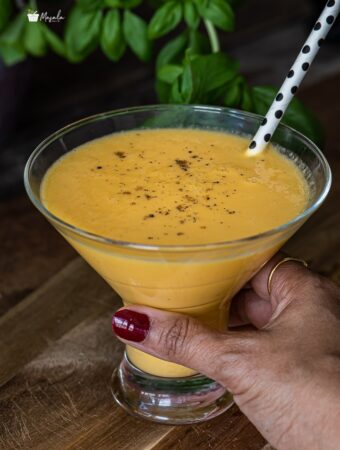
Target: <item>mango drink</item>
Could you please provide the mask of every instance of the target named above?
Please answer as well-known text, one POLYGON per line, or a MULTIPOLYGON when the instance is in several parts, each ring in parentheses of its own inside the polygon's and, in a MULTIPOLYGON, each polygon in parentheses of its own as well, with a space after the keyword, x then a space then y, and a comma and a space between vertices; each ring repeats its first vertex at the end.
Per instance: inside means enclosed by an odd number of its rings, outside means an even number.
MULTIPOLYGON (((78 228, 109 239, 152 246, 152 256, 146 259, 141 251, 134 249, 110 251, 104 243, 94 242, 90 245, 79 236, 63 233, 66 238, 121 296, 125 305, 141 304, 191 315, 208 325, 221 331, 226 329, 229 300, 240 288, 276 251, 289 236, 270 238, 259 248, 250 242, 248 254, 230 251, 226 254, 215 248, 210 252, 191 252, 190 246, 206 245, 250 237, 284 224, 301 213, 308 203, 309 193, 307 183, 297 166, 271 145, 263 153, 251 158, 244 156, 249 141, 242 137, 215 131, 192 129, 158 129, 121 132, 91 141, 68 153, 51 166, 44 178, 41 190, 42 202, 49 211, 60 219, 78 228), (171 246, 186 246, 180 258, 170 251, 171 246)), ((194 373, 191 369, 153 357, 128 346, 127 353, 132 363, 145 372, 164 377, 184 377, 194 373)))

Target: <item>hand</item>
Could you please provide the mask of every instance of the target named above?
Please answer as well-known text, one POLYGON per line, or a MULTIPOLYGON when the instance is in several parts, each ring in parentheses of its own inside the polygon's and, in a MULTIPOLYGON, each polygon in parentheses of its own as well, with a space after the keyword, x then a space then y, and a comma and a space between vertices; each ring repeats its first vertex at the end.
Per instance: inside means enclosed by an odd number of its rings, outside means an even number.
POLYGON ((219 382, 233 394, 235 402, 268 441, 278 449, 306 449, 335 450, 340 448, 340 289, 330 281, 310 271, 298 263, 289 261, 284 263, 276 270, 272 280, 271 296, 267 289, 267 281, 271 270, 283 257, 278 253, 251 281, 248 288, 241 291, 232 301, 230 326, 238 326, 237 330, 219 333, 202 325, 191 317, 140 306, 124 308, 126 315, 130 309, 139 313, 148 329, 141 330, 139 342, 132 342, 127 330, 122 330, 117 326, 122 323, 114 316, 113 321, 115 331, 122 341, 155 356, 190 367, 219 382), (246 328, 239 326, 249 324, 246 328))

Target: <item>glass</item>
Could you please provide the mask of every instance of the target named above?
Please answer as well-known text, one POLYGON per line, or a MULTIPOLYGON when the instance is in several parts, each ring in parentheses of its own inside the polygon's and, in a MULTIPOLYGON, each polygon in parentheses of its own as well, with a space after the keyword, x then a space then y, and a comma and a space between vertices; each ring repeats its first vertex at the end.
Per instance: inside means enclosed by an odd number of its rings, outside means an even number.
MULTIPOLYGON (((190 315, 221 331, 226 329, 229 305, 232 297, 309 217, 323 202, 329 190, 331 182, 331 173, 327 162, 318 148, 304 136, 287 126, 280 125, 272 140, 279 150, 298 165, 310 187, 310 201, 304 212, 287 223, 266 232, 239 240, 201 245, 160 246, 116 241, 84 231, 64 222, 49 212, 42 204, 40 198, 40 186, 45 173, 56 160, 79 145, 111 133, 136 129, 167 128, 194 128, 224 131, 252 137, 262 120, 260 116, 226 108, 183 105, 160 105, 119 110, 90 117, 70 125, 55 133, 42 142, 29 158, 25 170, 25 184, 28 195, 38 209, 79 253, 121 296, 125 305, 139 304, 166 309, 190 315)), ((112 390, 115 400, 129 413, 154 421, 172 424, 195 423, 209 419, 225 411, 232 403, 232 396, 227 390, 216 382, 185 367, 155 358, 128 346, 122 362, 112 377, 112 390)))

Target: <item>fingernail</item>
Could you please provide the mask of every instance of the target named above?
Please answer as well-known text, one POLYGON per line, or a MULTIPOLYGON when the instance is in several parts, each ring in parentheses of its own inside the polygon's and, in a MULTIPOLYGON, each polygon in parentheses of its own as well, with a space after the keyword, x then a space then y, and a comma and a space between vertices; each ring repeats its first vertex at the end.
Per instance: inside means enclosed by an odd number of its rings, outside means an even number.
POLYGON ((113 315, 112 322, 112 329, 115 334, 119 337, 123 339, 135 342, 142 342, 146 337, 150 327, 150 322, 148 316, 144 314, 134 311, 127 309, 123 309, 118 311, 113 315))

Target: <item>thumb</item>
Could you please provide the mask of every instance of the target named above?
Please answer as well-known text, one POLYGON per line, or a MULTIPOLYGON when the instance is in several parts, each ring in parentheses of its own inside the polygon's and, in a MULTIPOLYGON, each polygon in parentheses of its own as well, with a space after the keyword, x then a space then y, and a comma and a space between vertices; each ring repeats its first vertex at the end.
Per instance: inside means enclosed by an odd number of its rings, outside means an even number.
POLYGON ((220 333, 203 325, 197 320, 185 315, 160 310, 142 306, 128 307, 130 308, 122 308, 115 313, 112 320, 112 328, 119 339, 138 349, 165 360, 177 363, 193 369, 225 385, 228 384, 226 371, 226 367, 232 369, 236 354, 244 353, 246 346, 250 347, 253 342, 253 333, 246 331, 220 333))

